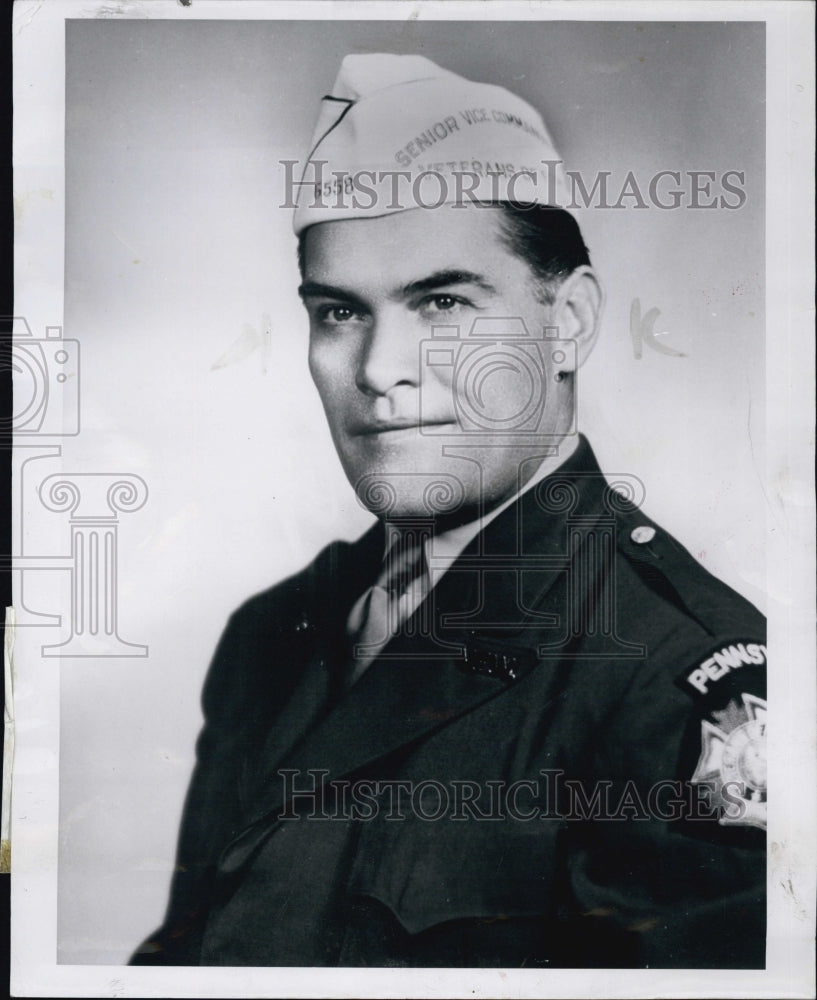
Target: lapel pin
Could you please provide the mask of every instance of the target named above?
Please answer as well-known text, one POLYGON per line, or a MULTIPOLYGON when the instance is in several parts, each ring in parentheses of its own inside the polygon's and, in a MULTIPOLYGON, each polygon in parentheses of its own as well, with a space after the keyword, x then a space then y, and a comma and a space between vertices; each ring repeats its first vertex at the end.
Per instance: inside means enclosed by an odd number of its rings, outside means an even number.
POLYGON ((493 677, 506 682, 514 681, 519 677, 525 665, 525 658, 522 654, 508 650, 498 650, 474 645, 466 647, 464 660, 462 666, 465 671, 481 675, 493 677))

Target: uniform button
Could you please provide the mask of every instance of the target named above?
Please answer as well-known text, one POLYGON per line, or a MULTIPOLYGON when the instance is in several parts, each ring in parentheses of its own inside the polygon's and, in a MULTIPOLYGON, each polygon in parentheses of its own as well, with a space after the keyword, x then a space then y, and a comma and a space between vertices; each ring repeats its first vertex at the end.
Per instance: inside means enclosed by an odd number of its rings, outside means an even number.
POLYGON ((636 544, 648 544, 655 536, 656 532, 654 528, 650 526, 639 526, 632 531, 630 536, 632 541, 636 544))

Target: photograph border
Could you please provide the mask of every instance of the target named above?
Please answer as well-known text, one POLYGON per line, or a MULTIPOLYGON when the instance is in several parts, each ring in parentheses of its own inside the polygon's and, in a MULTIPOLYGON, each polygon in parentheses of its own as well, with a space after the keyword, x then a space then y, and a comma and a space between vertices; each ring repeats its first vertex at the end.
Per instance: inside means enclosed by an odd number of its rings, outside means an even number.
MULTIPOLYGON (((63 314, 65 195, 65 21, 93 17, 237 20, 432 20, 765 21, 767 34, 766 273, 767 484, 771 490, 766 572, 767 593, 776 595, 769 608, 769 647, 782 672, 769 674, 769 695, 777 724, 770 726, 767 966, 765 970, 607 970, 171 968, 57 965, 57 879, 59 767, 60 660, 57 656, 35 663, 13 658, 15 742, 11 808, 12 888, 11 990, 17 996, 334 997, 521 997, 554 996, 805 997, 813 995, 817 792, 814 746, 817 712, 815 708, 813 427, 814 413, 813 272, 814 6, 799 0, 776 2, 615 2, 435 2, 268 2, 264 0, 123 0, 119 3, 73 0, 53 4, 16 0, 13 22, 15 123, 14 132, 15 196, 45 188, 53 193, 17 224, 15 232, 15 312, 36 331, 55 326, 63 314)), ((15 524, 21 517, 19 489, 14 488, 15 524)), ((65 580, 59 582, 61 607, 68 604, 65 580)))

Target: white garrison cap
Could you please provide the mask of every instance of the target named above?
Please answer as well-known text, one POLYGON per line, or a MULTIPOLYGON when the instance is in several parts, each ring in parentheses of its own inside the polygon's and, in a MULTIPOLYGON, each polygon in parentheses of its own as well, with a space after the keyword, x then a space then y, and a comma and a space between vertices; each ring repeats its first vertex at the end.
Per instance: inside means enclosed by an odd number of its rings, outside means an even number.
POLYGON ((539 113, 522 99, 501 87, 467 80, 418 55, 371 54, 345 56, 331 94, 323 99, 309 154, 298 188, 294 225, 295 234, 316 223, 351 218, 375 217, 406 209, 452 203, 507 200, 565 206, 567 201, 560 158, 539 113))

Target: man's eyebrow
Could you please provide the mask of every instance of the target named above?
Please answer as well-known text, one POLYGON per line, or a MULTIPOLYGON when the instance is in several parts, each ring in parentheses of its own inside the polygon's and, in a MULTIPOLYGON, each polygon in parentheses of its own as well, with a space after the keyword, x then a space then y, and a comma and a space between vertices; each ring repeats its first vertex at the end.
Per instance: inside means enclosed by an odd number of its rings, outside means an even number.
MULTIPOLYGON (((460 269, 446 269, 408 283, 399 291, 399 297, 410 297, 417 294, 453 285, 470 284, 490 293, 496 293, 495 287, 483 276, 471 271, 460 269)), ((360 297, 351 291, 335 286, 318 282, 306 281, 299 286, 298 291, 301 298, 320 297, 331 298, 356 303, 362 303, 360 297)))
POLYGON ((316 282, 308 281, 301 284, 298 289, 298 293, 302 299, 313 297, 324 297, 337 299, 359 303, 361 300, 353 293, 347 290, 334 286, 316 282))
POLYGON ((487 292, 496 293, 495 287, 483 276, 471 271, 459 269, 449 269, 434 273, 424 278, 409 283, 402 290, 404 295, 409 296, 451 285, 466 284, 471 284, 487 292))

